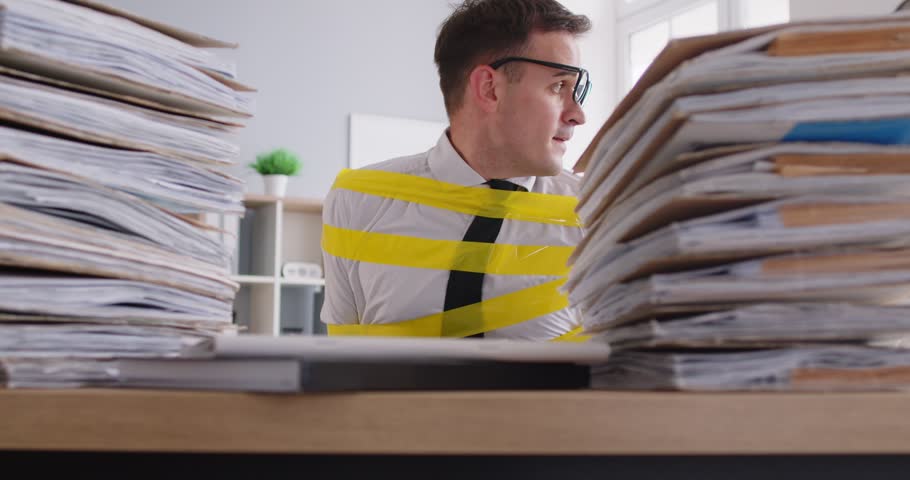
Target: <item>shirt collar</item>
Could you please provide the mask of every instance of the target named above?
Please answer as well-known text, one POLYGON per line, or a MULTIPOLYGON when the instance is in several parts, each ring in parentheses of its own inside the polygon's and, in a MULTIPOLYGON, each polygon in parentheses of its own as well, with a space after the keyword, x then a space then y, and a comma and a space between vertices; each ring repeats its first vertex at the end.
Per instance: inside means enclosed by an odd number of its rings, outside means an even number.
MULTIPOLYGON (((478 186, 485 183, 485 179, 472 168, 467 163, 455 149, 448 137, 448 128, 440 137, 437 143, 428 153, 428 163, 431 173, 436 180, 466 186, 478 186)), ((537 177, 515 177, 506 180, 526 188, 531 192, 537 177)))

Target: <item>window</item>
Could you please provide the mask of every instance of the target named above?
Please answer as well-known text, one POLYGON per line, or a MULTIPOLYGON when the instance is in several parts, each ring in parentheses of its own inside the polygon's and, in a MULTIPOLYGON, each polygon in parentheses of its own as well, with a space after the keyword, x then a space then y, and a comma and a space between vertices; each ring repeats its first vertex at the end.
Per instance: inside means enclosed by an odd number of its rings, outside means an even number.
POLYGON ((624 0, 617 3, 618 69, 619 77, 617 83, 620 98, 630 90, 670 39, 707 34, 738 28, 747 28, 785 22, 789 20, 789 0, 624 0))
POLYGON ((786 22, 789 20, 789 0, 740 0, 739 4, 739 26, 746 28, 756 27, 786 22))

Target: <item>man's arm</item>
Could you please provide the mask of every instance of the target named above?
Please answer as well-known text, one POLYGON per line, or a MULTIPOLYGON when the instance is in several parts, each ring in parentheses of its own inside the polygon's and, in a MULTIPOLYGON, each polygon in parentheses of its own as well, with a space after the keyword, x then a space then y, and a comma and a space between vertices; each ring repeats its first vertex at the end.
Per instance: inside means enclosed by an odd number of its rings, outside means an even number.
MULTIPOLYGON (((324 324, 359 324, 359 315, 357 311, 352 285, 351 261, 336 257, 326 252, 323 247, 323 259, 325 275, 325 293, 323 305, 320 317, 324 324)), ((344 228, 344 218, 350 218, 343 191, 331 190, 326 197, 323 209, 323 224, 344 228)))

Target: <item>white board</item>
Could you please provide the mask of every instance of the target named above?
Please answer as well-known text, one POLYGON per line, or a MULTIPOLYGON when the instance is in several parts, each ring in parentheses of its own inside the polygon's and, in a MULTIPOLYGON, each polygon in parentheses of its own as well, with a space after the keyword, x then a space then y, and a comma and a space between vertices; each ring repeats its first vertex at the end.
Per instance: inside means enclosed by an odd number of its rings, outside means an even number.
POLYGON ((433 147, 448 125, 445 123, 359 113, 351 113, 350 118, 349 145, 349 168, 356 168, 398 157, 412 155, 426 151, 433 147))

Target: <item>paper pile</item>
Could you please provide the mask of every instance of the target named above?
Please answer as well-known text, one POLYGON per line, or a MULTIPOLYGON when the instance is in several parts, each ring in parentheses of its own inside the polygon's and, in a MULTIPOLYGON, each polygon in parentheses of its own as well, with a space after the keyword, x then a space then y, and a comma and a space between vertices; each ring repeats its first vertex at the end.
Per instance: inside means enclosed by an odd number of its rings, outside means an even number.
POLYGON ((739 389, 889 389, 910 387, 910 354, 881 346, 910 332, 910 207, 910 83, 904 75, 910 68, 910 15, 896 14, 880 17, 783 25, 672 41, 611 116, 575 168, 585 171, 578 209, 588 232, 571 259, 573 268, 566 286, 572 303, 583 310, 585 332, 610 341, 616 354, 594 373, 594 385, 602 388, 739 389))
POLYGON ((198 218, 201 213, 242 213, 243 182, 221 172, 218 167, 232 164, 239 149, 233 139, 253 109, 251 90, 234 80, 234 66, 206 49, 231 45, 170 27, 90 1, 0 0, 0 360, 7 387, 56 387, 121 384, 123 380, 113 359, 212 358, 214 334, 234 332, 230 309, 238 286, 229 279, 230 252, 198 218))

